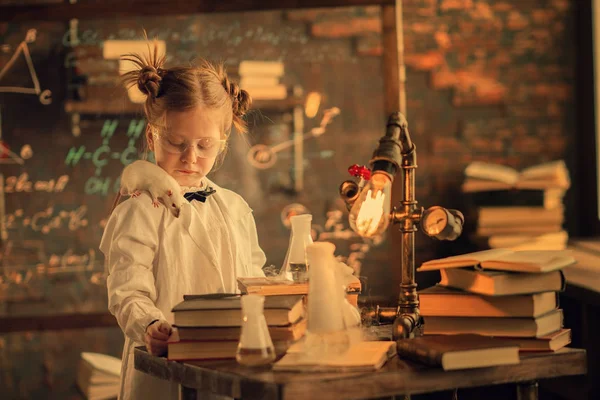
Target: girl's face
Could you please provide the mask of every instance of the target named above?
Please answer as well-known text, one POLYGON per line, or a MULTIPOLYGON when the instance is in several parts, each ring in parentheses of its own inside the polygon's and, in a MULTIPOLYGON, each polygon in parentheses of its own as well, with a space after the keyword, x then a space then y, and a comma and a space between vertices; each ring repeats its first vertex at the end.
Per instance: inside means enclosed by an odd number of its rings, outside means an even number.
POLYGON ((224 148, 226 143, 221 137, 218 114, 199 106, 191 110, 180 112, 167 112, 166 119, 166 129, 153 132, 153 128, 147 130, 147 138, 150 150, 154 152, 157 164, 173 177, 182 186, 201 186, 201 180, 211 171, 217 156, 224 148))

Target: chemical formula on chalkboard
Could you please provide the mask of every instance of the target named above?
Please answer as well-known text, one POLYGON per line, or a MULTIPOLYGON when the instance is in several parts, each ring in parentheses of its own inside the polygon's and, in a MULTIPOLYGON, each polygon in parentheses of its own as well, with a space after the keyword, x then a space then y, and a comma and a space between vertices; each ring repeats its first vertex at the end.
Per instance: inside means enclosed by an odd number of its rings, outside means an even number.
POLYGON ((146 126, 145 120, 141 119, 133 119, 128 122, 126 132, 127 144, 125 148, 119 149, 111 147, 111 141, 119 125, 120 121, 116 119, 108 119, 104 121, 100 132, 101 142, 96 148, 89 145, 82 145, 72 146, 67 153, 64 162, 67 167, 75 167, 84 162, 91 162, 94 167, 94 176, 89 177, 84 184, 84 192, 91 195, 95 194, 105 196, 109 194, 118 192, 120 185, 120 181, 119 176, 103 176, 103 170, 111 161, 120 164, 118 171, 122 170, 123 167, 140 158, 142 155, 138 149, 138 142, 144 131, 146 126))

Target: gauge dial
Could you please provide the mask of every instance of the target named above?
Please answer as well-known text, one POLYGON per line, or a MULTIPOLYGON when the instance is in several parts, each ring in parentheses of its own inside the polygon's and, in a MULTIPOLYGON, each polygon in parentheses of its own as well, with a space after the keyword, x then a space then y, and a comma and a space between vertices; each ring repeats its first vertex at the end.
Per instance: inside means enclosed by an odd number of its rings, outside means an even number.
POLYGON ((421 224, 423 229, 427 235, 431 236, 435 236, 440 234, 444 230, 448 224, 448 214, 447 210, 441 207, 432 207, 424 212, 421 224))

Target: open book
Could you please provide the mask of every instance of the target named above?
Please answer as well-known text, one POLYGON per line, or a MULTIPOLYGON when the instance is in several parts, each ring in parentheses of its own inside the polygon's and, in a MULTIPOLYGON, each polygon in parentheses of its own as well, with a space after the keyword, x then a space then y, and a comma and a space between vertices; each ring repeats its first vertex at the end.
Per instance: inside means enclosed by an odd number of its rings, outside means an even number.
POLYGON ((576 261, 568 250, 532 250, 516 251, 502 248, 481 251, 459 255, 428 261, 422 264, 418 271, 422 271, 437 270, 449 268, 472 267, 476 266, 483 269, 487 269, 516 272, 542 273, 559 270, 575 263, 576 261))
POLYGON ((566 189, 570 187, 570 180, 568 171, 565 163, 562 159, 526 168, 519 172, 513 168, 503 165, 476 161, 469 164, 465 170, 465 181, 462 188, 463 192, 472 192, 493 190, 516 189, 538 189, 559 188, 566 189))
POLYGON ((288 350, 286 355, 273 365, 273 370, 284 371, 303 371, 307 372, 328 371, 367 371, 376 370, 382 367, 388 359, 396 355, 396 342, 390 341, 365 341, 352 344, 348 350, 341 354, 333 356, 322 356, 306 354, 303 350, 304 343, 300 341, 291 346, 288 350))

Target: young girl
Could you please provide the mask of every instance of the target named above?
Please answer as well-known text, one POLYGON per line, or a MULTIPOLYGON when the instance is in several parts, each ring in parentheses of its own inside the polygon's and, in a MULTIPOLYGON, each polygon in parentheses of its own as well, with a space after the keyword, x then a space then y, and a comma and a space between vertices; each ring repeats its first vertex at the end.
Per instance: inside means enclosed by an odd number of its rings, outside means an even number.
POLYGON ((158 59, 155 46, 147 60, 137 55, 127 57, 140 68, 124 75, 126 82, 137 86, 147 97, 144 108, 147 119, 146 141, 159 166, 149 178, 147 161, 139 161, 127 167, 130 176, 136 176, 139 194, 121 203, 111 214, 100 245, 109 273, 107 282, 109 309, 116 318, 125 335, 121 381, 120 399, 178 399, 178 385, 155 378, 135 370, 133 360, 133 347, 145 345, 150 354, 165 355, 173 319, 171 308, 183 300, 183 294, 237 293, 236 278, 242 276, 264 276, 262 269, 266 259, 258 243, 255 221, 248 205, 239 195, 218 186, 206 177, 215 164, 223 160, 232 124, 242 133, 246 128, 242 118, 251 103, 249 95, 228 79, 223 69, 204 62, 199 66, 163 68, 164 58, 158 59), (171 204, 161 205, 144 190, 159 182, 175 181, 181 186, 173 190, 172 196, 185 196, 178 214, 170 211, 171 204), (193 196, 199 190, 205 190, 203 195, 193 196))

